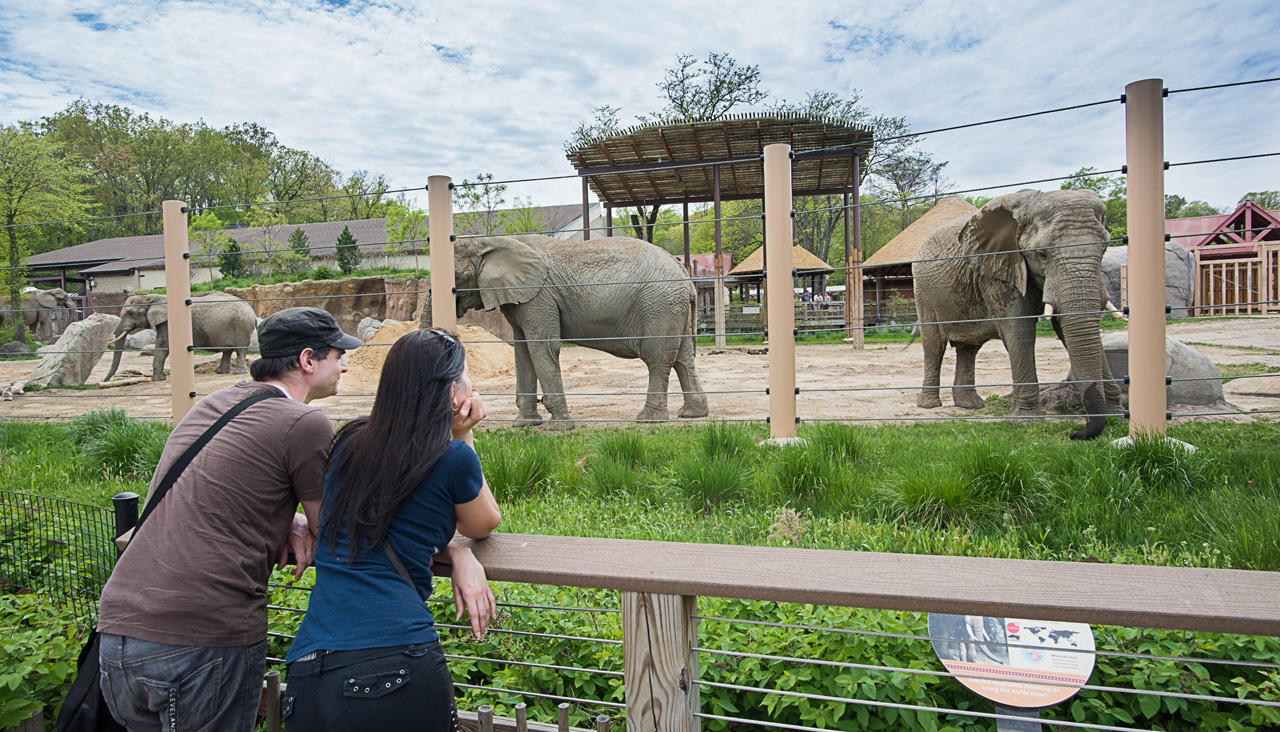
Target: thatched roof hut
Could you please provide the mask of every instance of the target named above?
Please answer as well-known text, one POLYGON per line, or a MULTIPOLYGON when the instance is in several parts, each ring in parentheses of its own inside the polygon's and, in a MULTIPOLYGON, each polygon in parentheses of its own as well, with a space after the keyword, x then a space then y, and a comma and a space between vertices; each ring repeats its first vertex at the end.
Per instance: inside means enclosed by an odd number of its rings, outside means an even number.
POLYGON ((944 198, 935 206, 872 255, 866 259, 863 265, 863 278, 872 280, 873 286, 866 288, 874 292, 874 298, 868 309, 876 314, 877 321, 890 311, 890 299, 896 297, 912 301, 914 297, 911 263, 918 249, 931 234, 950 221, 973 214, 978 209, 961 197, 953 195, 944 198))
MULTIPOLYGON (((726 283, 730 286, 738 286, 741 299, 745 302, 750 296, 750 291, 754 290, 758 294, 762 285, 765 272, 764 246, 760 245, 730 272, 726 283)), ((814 292, 825 291, 825 278, 834 270, 831 266, 799 245, 794 245, 792 253, 792 267, 796 272, 804 287, 814 292)))

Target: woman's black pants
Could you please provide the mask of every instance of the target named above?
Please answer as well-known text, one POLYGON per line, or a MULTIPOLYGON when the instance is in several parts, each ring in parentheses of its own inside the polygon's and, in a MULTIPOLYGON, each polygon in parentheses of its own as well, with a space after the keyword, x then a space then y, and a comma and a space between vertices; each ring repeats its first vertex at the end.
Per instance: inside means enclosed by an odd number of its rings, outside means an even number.
POLYGON ((421 730, 431 732, 447 732, 458 729, 451 679, 439 641, 424 644, 350 651, 321 652, 288 665, 287 689, 282 705, 282 717, 288 732, 396 732, 400 730, 421 730))

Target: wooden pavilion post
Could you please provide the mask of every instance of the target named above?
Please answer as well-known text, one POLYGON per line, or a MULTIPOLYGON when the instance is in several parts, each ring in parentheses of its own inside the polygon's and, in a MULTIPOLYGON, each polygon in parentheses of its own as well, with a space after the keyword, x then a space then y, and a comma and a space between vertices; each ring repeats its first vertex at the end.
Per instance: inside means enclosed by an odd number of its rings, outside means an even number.
POLYGON ((845 193, 845 235, 846 241, 845 300, 846 342, 851 342, 857 350, 865 347, 865 329, 861 235, 860 208, 860 158, 856 148, 851 163, 852 170, 851 183, 853 205, 850 209, 850 193, 845 193), (850 236, 850 219, 852 219, 852 236, 850 236))
POLYGON ((726 296, 724 284, 724 277, 725 273, 722 260, 723 251, 722 246, 722 224, 720 176, 720 166, 716 165, 713 169, 713 188, 715 257, 714 261, 715 283, 714 297, 715 319, 715 350, 722 350, 726 348, 725 326, 726 316, 726 296))
POLYGON ((688 200, 685 200, 682 207, 683 228, 684 265, 687 273, 692 275, 690 245, 690 233, 689 210, 688 200))
POLYGON ((791 171, 791 145, 780 143, 764 146, 764 191, 765 285, 769 349, 770 429, 772 442, 782 444, 793 442, 797 434, 795 351, 795 317, 793 283, 793 236, 791 171))
POLYGON ((606 236, 611 238, 614 234, 613 217, 613 207, 608 205, 605 206, 606 226, 606 236))
POLYGON ((1126 85, 1127 215, 1128 219, 1130 312, 1129 330, 1130 398, 1130 436, 1163 436, 1166 431, 1167 393, 1166 389, 1164 221, 1163 148, 1163 88, 1161 79, 1147 79, 1126 85))
POLYGON ((589 240, 591 235, 590 226, 589 182, 588 176, 582 175, 582 216, 583 222, 582 226, 583 234, 583 241, 589 240))
MULTIPOLYGON (((184 202, 175 200, 162 201, 163 244, 165 259, 165 298, 168 315, 169 354, 172 424, 177 425, 195 403, 195 385, 189 261, 187 208, 184 202)), ((163 378, 163 372, 156 377, 163 378)))

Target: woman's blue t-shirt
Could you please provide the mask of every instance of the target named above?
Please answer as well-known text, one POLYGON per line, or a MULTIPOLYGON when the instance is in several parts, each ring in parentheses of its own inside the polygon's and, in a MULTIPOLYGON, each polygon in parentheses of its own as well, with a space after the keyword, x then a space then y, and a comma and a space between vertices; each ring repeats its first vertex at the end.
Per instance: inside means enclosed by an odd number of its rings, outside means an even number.
MULTIPOLYGON (((385 552, 378 547, 364 550, 351 564, 346 559, 350 548, 342 527, 332 549, 322 530, 314 558, 316 580, 308 608, 285 662, 318 650, 340 651, 423 643, 438 639, 432 615, 425 603, 432 587, 431 557, 451 541, 457 524, 455 505, 475 500, 482 486, 481 466, 475 451, 461 440, 453 440, 427 476, 397 509, 387 539, 414 580, 413 588, 395 570, 385 552)), ((325 502, 342 487, 342 479, 330 470, 325 479, 325 502)), ((332 518, 322 509, 321 527, 332 518)))

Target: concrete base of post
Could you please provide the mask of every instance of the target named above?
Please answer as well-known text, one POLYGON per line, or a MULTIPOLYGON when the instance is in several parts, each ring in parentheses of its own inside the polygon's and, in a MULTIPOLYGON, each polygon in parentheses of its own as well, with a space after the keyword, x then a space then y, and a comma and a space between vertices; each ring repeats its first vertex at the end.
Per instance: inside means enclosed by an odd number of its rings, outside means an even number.
MULTIPOLYGON (((1180 447, 1190 454, 1195 453, 1198 449, 1193 445, 1167 436, 1159 435, 1158 440, 1167 445, 1180 447)), ((1129 436, 1125 436, 1112 441, 1111 446, 1118 448, 1124 448, 1131 447, 1135 441, 1133 437, 1129 436)))
POLYGON ((804 438, 796 437, 784 437, 780 438, 769 438, 760 442, 758 446, 785 447, 797 446, 802 447, 807 446, 807 442, 804 438))

